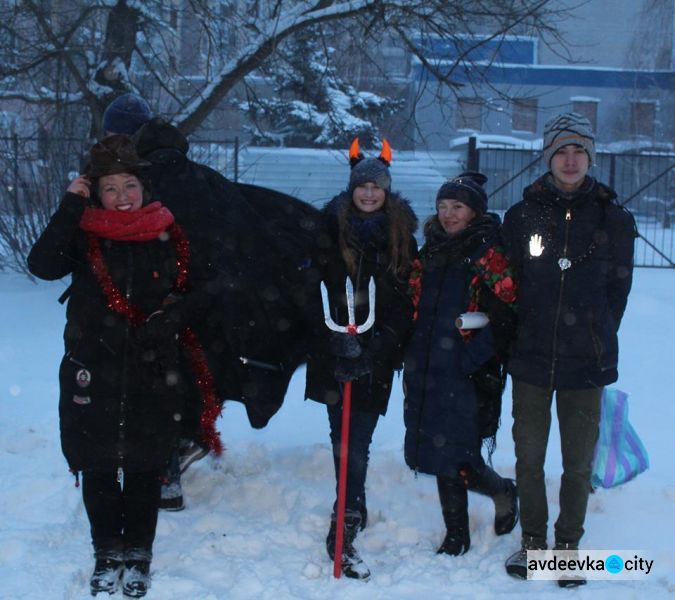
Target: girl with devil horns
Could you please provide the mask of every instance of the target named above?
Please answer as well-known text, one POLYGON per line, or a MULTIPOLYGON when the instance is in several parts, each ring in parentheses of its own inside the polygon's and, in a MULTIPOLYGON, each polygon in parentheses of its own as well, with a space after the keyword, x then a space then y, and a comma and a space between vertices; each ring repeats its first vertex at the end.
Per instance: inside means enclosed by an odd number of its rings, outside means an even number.
POLYGON ((83 474, 83 498, 90 524, 96 563, 90 582, 92 594, 115 591, 121 579, 125 596, 144 597, 150 583, 149 571, 160 496, 161 477, 185 412, 182 398, 196 396, 187 386, 196 386, 203 402, 202 433, 216 452, 221 448, 213 424, 218 411, 209 370, 201 346, 188 325, 210 300, 190 288, 195 276, 190 267, 190 248, 171 212, 156 201, 150 203, 143 169, 149 165, 138 158, 132 140, 125 135, 112 135, 92 147, 86 173, 72 180, 58 208, 28 256, 30 272, 41 279, 54 280, 72 274, 72 283, 64 296, 68 296, 65 353, 60 365, 60 422, 62 449, 72 472, 83 474), (184 360, 192 367, 191 377, 184 377, 181 367, 184 360))
MULTIPOLYGON (((369 571, 352 545, 357 533, 366 527, 367 519, 365 485, 370 443, 379 416, 385 414, 392 386, 393 372, 401 367, 402 348, 413 325, 413 303, 407 292, 407 280, 418 249, 413 234, 417 225, 417 219, 407 201, 392 191, 390 171, 391 149, 385 139, 379 158, 364 158, 356 138, 350 148, 351 172, 347 189, 332 199, 323 209, 325 230, 315 262, 318 275, 327 287, 331 317, 336 324, 345 325, 349 322, 345 289, 346 277, 351 278, 354 290, 354 311, 356 324, 363 323, 369 314, 369 279, 374 278, 376 291, 375 324, 363 334, 331 333, 325 325, 323 315, 317 315, 316 347, 308 360, 305 397, 327 405, 336 476, 339 470, 343 382, 353 381, 349 440, 344 543, 341 561, 343 574, 353 578, 368 578, 369 571)), ((336 529, 335 504, 326 543, 329 556, 334 560, 336 529)))

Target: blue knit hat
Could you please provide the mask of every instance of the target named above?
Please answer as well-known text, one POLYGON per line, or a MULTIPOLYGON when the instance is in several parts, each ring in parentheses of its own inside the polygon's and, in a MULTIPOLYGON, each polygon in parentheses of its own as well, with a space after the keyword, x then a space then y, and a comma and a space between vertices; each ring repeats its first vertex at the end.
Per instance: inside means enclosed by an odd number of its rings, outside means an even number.
POLYGON ((464 172, 456 177, 445 182, 438 191, 436 199, 437 204, 440 200, 447 199, 457 200, 463 203, 473 210, 476 214, 480 215, 486 212, 488 207, 488 200, 486 192, 483 186, 487 181, 487 177, 481 173, 477 172, 464 172))
POLYGON ((125 93, 111 102, 105 110, 103 117, 103 129, 111 133, 133 135, 143 125, 152 119, 153 115, 148 104, 144 99, 137 95, 132 93, 125 93))

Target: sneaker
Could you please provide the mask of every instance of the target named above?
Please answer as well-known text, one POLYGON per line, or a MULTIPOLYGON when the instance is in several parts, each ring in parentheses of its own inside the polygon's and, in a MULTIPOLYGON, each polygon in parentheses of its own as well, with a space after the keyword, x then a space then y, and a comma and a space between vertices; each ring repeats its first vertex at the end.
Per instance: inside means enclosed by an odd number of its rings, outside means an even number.
POLYGON ((547 546, 545 540, 538 540, 530 536, 524 536, 521 543, 521 549, 511 555, 505 562, 505 568, 507 573, 515 578, 527 580, 527 550, 546 550, 547 546))
POLYGON ((564 588, 572 588, 581 586, 586 585, 587 581, 584 577, 580 576, 567 575, 558 580, 559 587, 564 588))
POLYGON ((202 459, 208 454, 209 450, 196 441, 190 440, 182 440, 179 449, 179 466, 180 474, 182 474, 195 462, 202 459))
POLYGON ((124 596, 135 598, 139 598, 145 596, 150 586, 150 562, 145 560, 129 560, 125 562, 125 567, 122 579, 122 588, 124 596))
POLYGON ((159 509, 170 512, 175 512, 183 510, 185 507, 180 481, 164 484, 161 485, 161 494, 159 504, 159 509))
MULTIPOLYGON (((558 581, 559 588, 572 588, 581 586, 586 584, 587 580, 581 575, 576 575, 568 574, 561 577, 558 581)), ((562 551, 573 552, 575 557, 578 557, 576 553, 578 552, 578 545, 569 543, 556 542, 553 550, 562 551)))
POLYGON ((120 577, 122 572, 122 561, 106 558, 100 558, 96 560, 94 570, 90 580, 90 587, 91 593, 94 597, 100 592, 105 592, 109 594, 113 594, 117 591, 120 577))
POLYGON ((505 562, 506 573, 515 578, 526 580, 527 578, 527 549, 522 547, 518 551, 509 556, 505 562))

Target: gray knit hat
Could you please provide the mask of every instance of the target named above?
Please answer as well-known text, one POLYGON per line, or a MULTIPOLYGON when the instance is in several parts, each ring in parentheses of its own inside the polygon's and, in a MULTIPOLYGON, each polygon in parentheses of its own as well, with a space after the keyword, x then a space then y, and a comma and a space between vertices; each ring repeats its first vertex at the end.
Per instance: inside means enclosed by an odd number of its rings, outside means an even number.
POLYGON ((356 137, 351 144, 349 152, 350 164, 351 169, 348 190, 351 194, 356 187, 368 183, 374 183, 379 187, 387 192, 391 192, 391 178, 389 167, 391 160, 391 149, 387 141, 383 140, 382 150, 377 158, 365 158, 360 149, 358 137, 356 137))
POLYGON ((103 129, 111 133, 132 135, 153 117, 152 113, 148 104, 144 99, 137 95, 132 93, 125 93, 111 102, 105 110, 103 116, 103 129))
POLYGON ((356 187, 370 182, 374 183, 379 187, 388 192, 391 187, 391 177, 388 167, 383 161, 378 158, 369 158, 359 161, 351 170, 349 184, 349 191, 352 192, 356 187))
POLYGON ((594 165, 596 156, 595 141, 590 121, 581 114, 574 112, 558 114, 545 123, 544 127, 543 156, 545 163, 549 168, 552 157, 560 148, 571 144, 581 146, 589 156, 589 166, 594 165))

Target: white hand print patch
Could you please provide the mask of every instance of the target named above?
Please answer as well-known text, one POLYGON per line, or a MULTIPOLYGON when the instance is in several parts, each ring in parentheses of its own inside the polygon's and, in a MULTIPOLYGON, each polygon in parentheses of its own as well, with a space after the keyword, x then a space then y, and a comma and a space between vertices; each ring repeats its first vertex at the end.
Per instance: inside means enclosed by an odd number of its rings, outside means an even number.
POLYGON ((544 248, 542 244, 542 239, 541 235, 537 234, 533 234, 529 241, 529 252, 532 257, 538 257, 542 255, 544 248))

